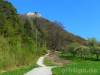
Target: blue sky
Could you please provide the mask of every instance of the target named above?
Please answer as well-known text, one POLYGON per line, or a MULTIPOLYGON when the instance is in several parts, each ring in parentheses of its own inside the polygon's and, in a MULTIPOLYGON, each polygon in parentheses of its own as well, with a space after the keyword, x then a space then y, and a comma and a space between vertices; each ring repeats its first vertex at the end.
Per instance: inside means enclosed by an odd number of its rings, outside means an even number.
POLYGON ((60 22, 64 25, 65 29, 77 35, 81 35, 79 36, 86 38, 92 37, 96 37, 99 41, 100 39, 100 34, 99 36, 100 28, 100 0, 8 0, 13 3, 13 4, 16 8, 18 12, 18 13, 23 14, 27 13, 28 12, 32 12, 36 11, 40 12, 43 16, 44 17, 51 20, 56 20, 60 22))

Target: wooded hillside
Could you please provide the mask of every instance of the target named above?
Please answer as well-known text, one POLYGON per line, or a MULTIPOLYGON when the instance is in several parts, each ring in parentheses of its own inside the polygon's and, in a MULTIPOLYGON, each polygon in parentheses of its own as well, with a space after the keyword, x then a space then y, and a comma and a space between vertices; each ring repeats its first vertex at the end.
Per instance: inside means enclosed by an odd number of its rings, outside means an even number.
POLYGON ((26 15, 17 14, 16 10, 12 5, 11 3, 6 1, 0 0, 0 69, 7 69, 9 67, 17 67, 32 63, 32 62, 35 57, 40 55, 46 52, 46 50, 61 50, 66 49, 67 45, 68 44, 74 42, 80 43, 81 44, 85 44, 85 40, 84 39, 69 32, 64 29, 62 24, 61 24, 57 22, 52 22, 42 17, 30 17, 26 15))

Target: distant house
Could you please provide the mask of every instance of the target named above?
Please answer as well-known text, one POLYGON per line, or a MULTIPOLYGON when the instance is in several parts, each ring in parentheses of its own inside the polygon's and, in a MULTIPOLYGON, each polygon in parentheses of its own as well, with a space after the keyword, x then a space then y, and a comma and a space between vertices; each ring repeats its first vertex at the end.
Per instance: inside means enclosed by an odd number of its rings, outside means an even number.
POLYGON ((41 17, 41 14, 37 12, 30 12, 26 14, 28 15, 26 16, 33 17, 41 17))

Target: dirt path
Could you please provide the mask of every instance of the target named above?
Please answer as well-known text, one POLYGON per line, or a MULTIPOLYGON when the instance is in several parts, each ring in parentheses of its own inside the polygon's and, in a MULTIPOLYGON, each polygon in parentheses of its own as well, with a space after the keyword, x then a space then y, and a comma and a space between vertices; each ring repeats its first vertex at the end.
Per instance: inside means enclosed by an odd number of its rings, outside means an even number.
POLYGON ((47 53, 46 55, 39 58, 37 62, 37 64, 41 67, 35 68, 29 72, 24 75, 52 75, 52 70, 51 72, 52 67, 47 67, 49 66, 44 65, 44 58, 49 55, 47 53))

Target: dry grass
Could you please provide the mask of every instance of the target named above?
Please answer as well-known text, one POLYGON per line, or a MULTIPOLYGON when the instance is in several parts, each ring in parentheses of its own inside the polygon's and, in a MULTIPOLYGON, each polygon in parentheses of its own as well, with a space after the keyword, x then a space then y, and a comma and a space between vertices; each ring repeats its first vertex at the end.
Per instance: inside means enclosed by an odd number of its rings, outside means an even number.
MULTIPOLYGON (((59 54, 56 50, 56 52, 50 52, 48 56, 45 58, 47 59, 54 64, 58 66, 64 66, 65 64, 69 64, 71 62, 69 60, 65 60, 59 57, 58 53, 59 54)), ((47 65, 48 65, 48 64, 47 63, 47 65)))

